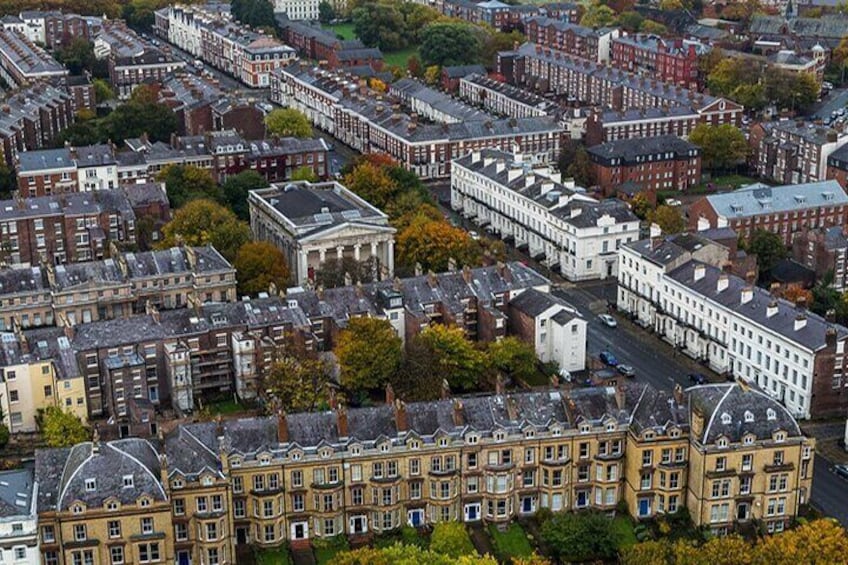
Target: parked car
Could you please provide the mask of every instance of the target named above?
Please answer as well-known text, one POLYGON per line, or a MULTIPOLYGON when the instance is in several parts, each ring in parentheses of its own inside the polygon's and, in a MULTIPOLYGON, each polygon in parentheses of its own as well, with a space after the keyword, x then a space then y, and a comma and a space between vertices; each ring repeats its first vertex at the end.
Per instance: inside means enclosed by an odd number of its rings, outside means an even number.
POLYGON ((678 199, 667 199, 665 202, 666 205, 672 207, 678 207, 682 205, 682 201, 678 199))
POLYGON ((704 374, 698 373, 691 373, 687 375, 688 380, 694 384, 699 385, 707 384, 707 380, 704 374))
POLYGON ((615 367, 618 365, 618 361, 612 353, 608 351, 602 351, 599 355, 600 360, 607 366, 615 367))
POLYGON ((848 479, 848 465, 838 464, 840 465, 834 465, 834 471, 836 474, 844 479, 848 479))
POLYGON ((608 314, 599 314, 599 318, 603 324, 611 328, 617 328, 617 323, 616 319, 612 316, 608 314))
POLYGON ((470 237, 474 240, 479 240, 480 238, 478 232, 474 231, 469 231, 468 233, 470 237))
POLYGON ((635 371, 633 367, 629 365, 623 364, 619 364, 616 368, 619 373, 627 378, 631 378, 635 377, 635 371))

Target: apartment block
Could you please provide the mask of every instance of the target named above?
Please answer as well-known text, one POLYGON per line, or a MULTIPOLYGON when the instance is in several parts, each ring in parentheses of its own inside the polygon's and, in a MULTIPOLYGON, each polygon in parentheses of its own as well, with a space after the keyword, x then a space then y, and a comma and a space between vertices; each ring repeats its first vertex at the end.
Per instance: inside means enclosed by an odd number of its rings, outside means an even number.
POLYGON ((551 163, 558 157, 563 129, 554 117, 544 117, 499 119, 491 115, 489 119, 437 124, 420 122, 414 112, 403 108, 401 100, 393 96, 384 96, 379 100, 377 94, 339 74, 302 65, 291 65, 272 74, 271 97, 276 104, 301 110, 315 126, 328 132, 355 149, 366 153, 379 152, 388 154, 404 167, 425 179, 446 178, 450 173, 451 161, 470 150, 492 148, 510 151, 517 149, 543 163, 551 163))
POLYGON ((62 83, 68 74, 68 70, 41 48, 29 41, 24 34, 0 28, 0 76, 8 84, 12 86, 24 86, 40 81, 51 81, 57 84, 62 83))
POLYGON ((19 153, 49 147, 59 133, 73 124, 75 117, 73 103, 66 91, 44 83, 39 83, 3 97, 0 101, 0 149, 3 161, 8 167, 13 168, 19 153))
POLYGON ((570 280, 588 280, 615 276, 618 261, 616 252, 622 244, 638 239, 639 221, 624 202, 612 200, 600 202, 586 195, 584 189, 574 186, 573 182, 563 183, 559 174, 546 167, 535 167, 522 156, 494 150, 474 151, 454 161, 451 178, 451 206, 478 225, 523 249, 533 257, 570 280))
POLYGON ((692 258, 692 253, 672 240, 645 240, 625 245, 620 254, 618 300, 619 309, 635 316, 639 322, 692 358, 706 363, 715 371, 761 391, 786 407, 797 418, 811 418, 842 414, 848 405, 848 389, 845 380, 845 344, 848 339, 848 329, 832 323, 785 300, 777 298, 745 279, 730 275, 721 268, 692 258))
POLYGON ((848 290, 848 245, 848 238, 843 224, 824 228, 809 228, 795 233, 792 242, 792 254, 794 259, 815 272, 817 280, 821 280, 827 276, 832 276, 831 288, 841 292, 848 290))
POLYGON ((496 115, 517 118, 538 117, 556 115, 559 110, 559 105, 536 94, 490 78, 476 74, 460 78, 458 95, 469 104, 480 107, 496 115))
MULTIPOLYGON (((149 216, 154 222, 154 230, 171 216, 164 189, 159 185, 152 189, 135 195, 131 201, 126 190, 106 190, 89 193, 71 193, 62 195, 37 197, 0 202, 0 240, 4 248, 3 260, 7 264, 23 264, 38 265, 43 261, 49 263, 61 263, 101 259, 107 255, 110 241, 120 245, 134 245, 138 243, 136 220, 149 216)), ((146 235, 155 236, 155 232, 146 235)))
POLYGON ((556 50, 565 54, 598 63, 604 64, 610 62, 613 40, 619 37, 621 33, 619 29, 610 27, 592 28, 548 17, 536 17, 528 19, 525 25, 525 34, 529 41, 544 47, 556 50))
POLYGON ((598 109, 592 110, 587 117, 585 127, 585 142, 589 146, 621 140, 634 139, 669 135, 687 139, 692 130, 702 122, 701 113, 692 107, 680 106, 664 106, 657 108, 634 108, 623 111, 604 110, 598 109))
POLYGON ((406 107, 415 115, 429 121, 446 124, 470 121, 484 121, 492 117, 488 114, 459 101, 412 78, 402 78, 392 83, 389 88, 389 94, 406 107))
POLYGON ((743 239, 749 239, 757 229, 779 233, 788 247, 795 233, 806 228, 822 228, 845 225, 848 211, 848 193, 834 180, 773 187, 757 184, 730 193, 710 195, 699 199, 689 209, 689 226, 691 230, 703 231, 707 229, 730 227, 743 239))
POLYGON ((21 469, 0 472, 0 500, 2 504, 0 511, 0 558, 3 562, 37 564, 41 563, 37 531, 37 512, 35 502, 34 474, 32 469, 21 469))
POLYGON ((848 142, 848 134, 843 134, 831 129, 799 121, 758 123, 751 127, 749 142, 752 147, 751 163, 759 176, 765 179, 783 184, 813 183, 827 179, 828 157, 848 142))
POLYGON ((273 4, 275 14, 284 13, 290 20, 298 20, 317 21, 319 16, 319 2, 316 0, 274 0, 273 4))
POLYGON ((627 139, 610 142, 588 148, 587 152, 592 165, 593 180, 601 189, 605 196, 612 196, 622 184, 630 184, 640 191, 665 190, 676 190, 683 191, 698 185, 701 179, 701 150, 696 146, 675 136, 660 136, 641 139, 627 139))
POLYGON ((448 393, 436 402, 405 402, 386 389, 386 404, 364 408, 335 407, 329 411, 179 425, 156 445, 134 438, 101 443, 98 437, 72 448, 37 450, 35 477, 38 484, 38 525, 43 559, 85 552, 111 558, 110 547, 169 560, 171 548, 182 561, 227 559, 240 545, 308 547, 310 543, 340 535, 358 539, 405 526, 421 527, 448 521, 502 524, 545 508, 554 511, 593 509, 611 512, 622 501, 633 516, 645 520, 687 508, 696 525, 721 535, 756 520, 772 533, 786 529, 810 496, 814 440, 805 438, 790 413, 768 396, 737 384, 708 385, 666 393, 634 382, 626 387, 512 392, 453 398, 448 393))
POLYGON ((384 64, 382 52, 377 48, 368 48, 358 39, 340 40, 332 30, 325 29, 317 25, 282 17, 277 13, 277 22, 282 31, 282 37, 286 44, 291 46, 304 58, 325 62, 332 69, 344 69, 357 66, 364 65, 376 70, 381 70, 384 64))
POLYGON ((655 35, 635 34, 616 37, 611 42, 611 63, 615 66, 634 72, 644 73, 670 84, 678 85, 695 90, 699 88, 701 81, 699 66, 700 58, 710 52, 710 47, 701 43, 687 40, 675 39, 671 40, 662 38, 655 35))
POLYGON ((143 84, 147 84, 151 81, 162 81, 173 73, 186 67, 186 63, 160 50, 154 48, 147 49, 141 54, 123 57, 110 56, 108 65, 110 82, 116 90, 117 97, 122 100, 128 100, 134 89, 143 84))
POLYGON ((391 277, 394 271, 394 236, 396 230, 389 225, 388 216, 337 182, 314 184, 302 181, 251 191, 248 199, 252 232, 258 240, 271 242, 283 252, 292 271, 291 277, 296 285, 313 280, 316 272, 326 260, 340 260, 349 256, 358 261, 374 261, 375 274, 391 277))

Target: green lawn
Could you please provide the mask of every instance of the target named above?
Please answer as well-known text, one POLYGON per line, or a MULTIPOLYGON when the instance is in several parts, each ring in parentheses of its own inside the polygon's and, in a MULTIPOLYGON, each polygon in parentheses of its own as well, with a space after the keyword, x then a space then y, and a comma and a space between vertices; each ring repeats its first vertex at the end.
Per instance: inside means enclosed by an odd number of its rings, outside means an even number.
POLYGON ((220 414, 225 415, 245 412, 248 408, 244 405, 234 400, 226 400, 206 405, 208 410, 213 414, 220 414))
POLYGON ((502 532, 493 524, 489 525, 488 532, 499 559, 503 561, 512 557, 526 557, 532 555, 533 548, 523 528, 517 523, 512 523, 506 531, 502 532))
POLYGON ((256 561, 257 565, 291 565, 292 561, 289 553, 286 548, 280 548, 276 549, 268 549, 260 551, 256 555, 256 561))
POLYGON ((342 36, 343 39, 347 40, 356 38, 353 28, 353 24, 350 22, 344 22, 331 25, 323 26, 326 28, 330 29, 338 35, 342 36))
POLYGON ((638 540, 635 535, 632 522, 629 516, 625 516, 619 515, 614 518, 612 525, 613 529, 618 535, 620 542, 619 548, 625 548, 636 544, 638 540))
POLYGON ((412 46, 405 49, 388 53, 384 53, 384 59, 387 66, 398 66, 405 69, 407 65, 407 60, 413 55, 418 55, 418 46, 412 46))
POLYGON ((756 179, 742 175, 726 175, 724 176, 718 176, 714 177, 709 181, 703 183, 697 187, 706 190, 709 183, 714 187, 720 190, 735 189, 741 186, 760 182, 756 179))

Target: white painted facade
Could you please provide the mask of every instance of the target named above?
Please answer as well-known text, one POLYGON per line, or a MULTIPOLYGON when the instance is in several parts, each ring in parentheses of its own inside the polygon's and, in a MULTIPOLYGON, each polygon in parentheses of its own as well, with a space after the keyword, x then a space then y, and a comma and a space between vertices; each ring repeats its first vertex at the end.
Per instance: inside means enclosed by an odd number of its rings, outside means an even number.
POLYGON ((586 354, 587 322, 575 311, 564 320, 556 315, 563 311, 562 306, 553 306, 536 317, 535 324, 536 343, 534 345, 538 359, 543 362, 556 362, 560 368, 572 372, 581 371, 586 368, 586 354))
POLYGON ((34 481, 31 471, 18 470, 12 471, 0 472, 0 491, 4 491, 2 497, 10 507, 16 510, 0 513, 0 562, 4 565, 38 565, 42 563, 37 534, 37 512, 36 505, 38 486, 34 481))
POLYGON ((285 13, 290 20, 306 20, 313 21, 318 20, 319 12, 319 0, 273 0, 274 10, 275 13, 285 13))

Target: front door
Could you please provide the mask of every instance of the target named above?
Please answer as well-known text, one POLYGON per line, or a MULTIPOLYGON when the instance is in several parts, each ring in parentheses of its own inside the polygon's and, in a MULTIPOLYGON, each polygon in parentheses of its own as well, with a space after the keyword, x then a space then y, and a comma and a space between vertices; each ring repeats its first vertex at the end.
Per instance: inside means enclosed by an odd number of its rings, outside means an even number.
POLYGON ((417 509, 413 510, 408 510, 408 523, 413 527, 418 527, 423 526, 424 520, 424 511, 421 509, 417 509))
POLYGON ((177 561, 178 565, 191 565, 190 556, 190 552, 183 550, 177 551, 177 561))
POLYGON ((248 529, 244 527, 236 527, 237 540, 237 544, 246 544, 247 542, 248 529))
POLYGON ((294 540, 301 540, 308 539, 308 526, 306 522, 296 522, 291 524, 291 538, 294 540))
POLYGON ((466 504, 464 509, 465 521, 469 522, 472 521, 476 521, 480 519, 480 503, 472 503, 470 504, 466 504))
POLYGON ((646 498, 641 498, 638 502, 638 507, 639 517, 645 517, 650 515, 650 499, 646 498))
POLYGON ((534 510, 534 500, 532 496, 527 496, 522 499, 522 504, 521 509, 522 513, 532 513, 534 510))
POLYGON ((349 523, 350 533, 355 535, 358 534, 363 534, 367 532, 367 518, 364 516, 354 516, 350 518, 349 523))
POLYGON ((740 503, 737 507, 737 521, 745 521, 748 519, 749 509, 747 503, 740 503))

